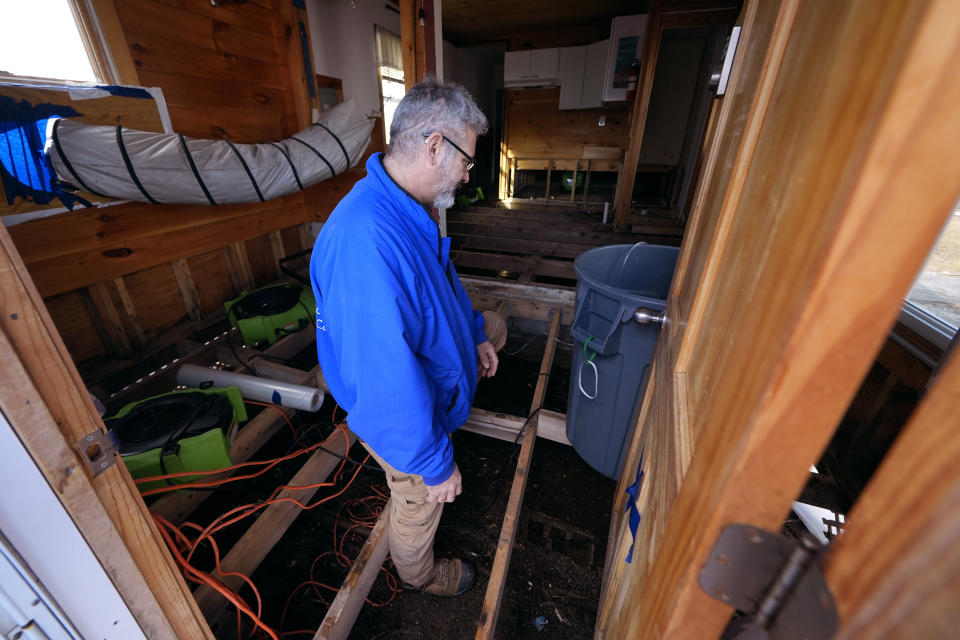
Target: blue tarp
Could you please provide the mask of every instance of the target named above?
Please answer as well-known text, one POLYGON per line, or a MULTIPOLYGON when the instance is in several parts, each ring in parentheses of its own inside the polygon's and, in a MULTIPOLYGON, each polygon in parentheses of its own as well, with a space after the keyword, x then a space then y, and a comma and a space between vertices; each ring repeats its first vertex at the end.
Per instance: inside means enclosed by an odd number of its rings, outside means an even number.
POLYGON ((17 101, 7 96, 0 96, 0 175, 8 204, 12 205, 17 195, 38 204, 48 204, 56 197, 70 210, 77 201, 90 206, 85 200, 58 188, 55 177, 44 156, 48 120, 57 117, 69 117, 81 115, 71 107, 46 103, 34 105, 25 100, 17 101))

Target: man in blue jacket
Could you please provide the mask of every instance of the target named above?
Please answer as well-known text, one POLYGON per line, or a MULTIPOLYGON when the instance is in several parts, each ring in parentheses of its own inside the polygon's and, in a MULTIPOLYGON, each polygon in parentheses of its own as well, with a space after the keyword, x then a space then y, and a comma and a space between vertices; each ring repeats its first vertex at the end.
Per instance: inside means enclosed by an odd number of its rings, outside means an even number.
POLYGON ((477 136, 487 132, 487 119, 462 87, 426 79, 412 88, 398 105, 391 125, 389 151, 369 157, 366 174, 338 204, 317 238, 309 268, 317 305, 317 344, 320 367, 337 402, 348 412, 348 424, 385 471, 391 495, 389 542, 391 555, 404 585, 440 596, 458 596, 474 584, 475 568, 461 559, 433 559, 433 541, 444 502, 452 502, 461 492, 461 474, 455 462, 450 434, 468 419, 478 378, 496 374, 499 351, 506 338, 505 322, 498 315, 475 312, 449 258, 450 240, 442 237, 430 207, 450 208, 458 185, 469 180, 477 136))

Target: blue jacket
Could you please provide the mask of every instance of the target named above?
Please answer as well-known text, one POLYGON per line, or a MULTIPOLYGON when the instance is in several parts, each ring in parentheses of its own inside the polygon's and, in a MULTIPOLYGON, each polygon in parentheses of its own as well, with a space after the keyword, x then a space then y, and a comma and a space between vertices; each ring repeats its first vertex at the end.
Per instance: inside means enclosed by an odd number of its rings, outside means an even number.
POLYGON ((317 350, 322 372, 338 404, 348 412, 349 427, 388 463, 406 473, 422 475, 426 484, 437 485, 451 476, 455 465, 449 435, 468 419, 477 381, 477 345, 485 341, 482 314, 474 311, 449 258, 450 239, 440 237, 438 226, 425 208, 396 184, 383 168, 380 153, 367 160, 367 173, 337 205, 317 238, 310 264, 311 281, 316 298, 317 350))

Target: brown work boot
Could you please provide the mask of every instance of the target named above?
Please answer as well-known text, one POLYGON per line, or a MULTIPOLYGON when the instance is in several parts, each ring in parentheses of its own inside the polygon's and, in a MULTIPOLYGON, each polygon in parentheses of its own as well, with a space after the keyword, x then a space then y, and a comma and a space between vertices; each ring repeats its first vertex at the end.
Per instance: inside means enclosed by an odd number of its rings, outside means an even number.
POLYGON ((433 579, 421 587, 413 587, 404 583, 404 588, 414 589, 440 597, 450 598, 460 596, 469 590, 475 583, 476 573, 473 565, 468 562, 458 559, 440 559, 435 562, 433 579))

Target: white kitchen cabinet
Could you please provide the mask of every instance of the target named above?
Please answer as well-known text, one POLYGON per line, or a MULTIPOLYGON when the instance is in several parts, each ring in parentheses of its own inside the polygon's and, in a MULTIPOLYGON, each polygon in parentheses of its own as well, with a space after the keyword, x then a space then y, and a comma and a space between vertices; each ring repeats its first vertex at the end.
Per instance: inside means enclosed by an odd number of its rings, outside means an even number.
POLYGON ((504 85, 508 88, 515 88, 531 86, 558 86, 560 82, 559 68, 560 48, 506 52, 504 64, 504 85))
POLYGON ((598 108, 603 105, 602 98, 604 72, 609 40, 604 40, 587 46, 569 47, 562 48, 560 52, 561 88, 559 108, 563 110, 598 108))

